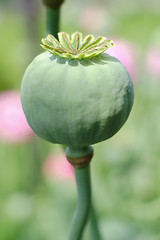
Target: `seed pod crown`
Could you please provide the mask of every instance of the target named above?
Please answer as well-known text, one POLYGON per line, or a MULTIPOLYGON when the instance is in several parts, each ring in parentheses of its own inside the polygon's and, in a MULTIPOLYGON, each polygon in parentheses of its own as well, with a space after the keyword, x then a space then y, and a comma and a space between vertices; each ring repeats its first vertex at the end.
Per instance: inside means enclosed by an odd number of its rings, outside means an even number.
POLYGON ((60 57, 64 57, 70 59, 74 59, 91 58, 96 56, 102 53, 109 48, 113 46, 113 41, 101 36, 100 36, 96 38, 92 35, 87 35, 83 40, 83 36, 82 33, 78 32, 73 33, 70 37, 67 33, 63 32, 59 32, 58 35, 59 41, 53 36, 52 35, 48 35, 47 37, 42 39, 42 43, 41 45, 43 48, 51 53, 56 55, 60 57))

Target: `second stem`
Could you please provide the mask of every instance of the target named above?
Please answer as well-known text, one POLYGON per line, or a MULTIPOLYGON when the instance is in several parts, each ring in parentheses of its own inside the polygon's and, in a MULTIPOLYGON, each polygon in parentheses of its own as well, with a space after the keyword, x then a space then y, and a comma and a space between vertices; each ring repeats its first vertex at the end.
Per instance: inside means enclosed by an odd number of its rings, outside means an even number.
POLYGON ((60 11, 60 7, 55 9, 48 7, 47 8, 47 27, 46 25, 47 30, 47 34, 51 34, 57 38, 57 34, 59 31, 59 19, 60 11))

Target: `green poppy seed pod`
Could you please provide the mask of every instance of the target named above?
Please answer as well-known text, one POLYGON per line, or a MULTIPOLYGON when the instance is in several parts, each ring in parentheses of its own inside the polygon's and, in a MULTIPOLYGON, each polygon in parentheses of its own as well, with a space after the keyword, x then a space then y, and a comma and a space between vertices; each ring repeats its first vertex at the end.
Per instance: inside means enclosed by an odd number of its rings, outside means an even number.
POLYGON ((103 141, 113 136, 123 125, 127 119, 131 110, 133 103, 133 85, 129 74, 127 70, 121 62, 115 58, 103 52, 108 48, 113 45, 111 41, 103 37, 99 37, 95 39, 92 35, 87 36, 82 40, 82 34, 76 32, 70 37, 65 33, 59 33, 59 42, 51 35, 42 40, 42 47, 48 51, 37 56, 25 71, 21 86, 21 98, 22 106, 28 122, 37 135, 50 142, 76 147, 83 147, 103 141))

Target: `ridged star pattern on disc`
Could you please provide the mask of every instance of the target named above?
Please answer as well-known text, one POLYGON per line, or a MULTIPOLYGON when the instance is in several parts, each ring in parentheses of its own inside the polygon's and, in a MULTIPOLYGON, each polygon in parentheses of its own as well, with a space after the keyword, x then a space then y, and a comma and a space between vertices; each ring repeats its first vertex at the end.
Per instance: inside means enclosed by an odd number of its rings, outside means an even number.
POLYGON ((57 56, 66 58, 71 59, 75 59, 92 58, 102 53, 109 48, 113 46, 113 41, 109 40, 105 37, 100 36, 96 38, 92 35, 87 35, 83 40, 83 36, 82 33, 78 32, 73 33, 70 37, 67 33, 63 32, 59 32, 58 35, 58 40, 52 35, 50 34, 45 38, 42 39, 42 45, 41 43, 42 48, 43 48, 53 54, 57 55, 57 56))

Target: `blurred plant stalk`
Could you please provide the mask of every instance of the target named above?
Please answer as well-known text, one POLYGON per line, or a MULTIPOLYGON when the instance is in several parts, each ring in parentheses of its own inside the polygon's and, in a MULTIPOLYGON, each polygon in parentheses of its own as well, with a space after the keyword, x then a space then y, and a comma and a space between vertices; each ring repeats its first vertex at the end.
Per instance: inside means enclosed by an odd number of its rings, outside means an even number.
POLYGON ((46 30, 47 34, 51 34, 55 37, 57 38, 57 34, 59 31, 59 27, 60 13, 60 9, 61 5, 63 2, 63 0, 43 0, 43 2, 46 7, 46 12, 47 10, 46 17, 46 22, 47 20, 46 26, 46 30))
POLYGON ((90 172, 90 162, 93 156, 93 149, 90 145, 86 147, 76 147, 78 148, 67 147, 65 152, 67 160, 73 165, 75 174, 77 189, 77 193, 78 193, 76 209, 75 210, 70 227, 69 236, 69 240, 81 240, 86 225, 89 219, 90 221, 91 234, 92 240, 101 240, 100 232, 99 232, 97 220, 92 201, 91 185, 90 172))
POLYGON ((31 56, 32 57, 34 57, 38 52, 37 42, 39 38, 39 17, 40 9, 39 7, 40 5, 38 0, 23 0, 22 3, 22 7, 23 13, 25 17, 26 21, 27 32, 29 43, 30 50, 31 56))

